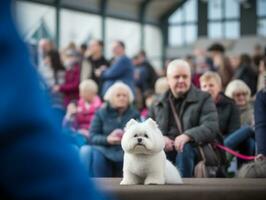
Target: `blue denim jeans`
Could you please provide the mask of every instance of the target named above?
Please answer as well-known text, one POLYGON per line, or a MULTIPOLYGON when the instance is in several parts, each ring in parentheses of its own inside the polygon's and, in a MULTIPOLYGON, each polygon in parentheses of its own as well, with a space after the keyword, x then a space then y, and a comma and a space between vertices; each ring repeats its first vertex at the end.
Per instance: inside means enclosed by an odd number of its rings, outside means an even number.
POLYGON ((79 132, 75 132, 75 131, 68 128, 63 128, 62 130, 63 134, 66 139, 70 144, 75 145, 79 148, 82 146, 87 144, 88 142, 85 136, 84 136, 80 133, 79 132))
MULTIPOLYGON (((255 154, 255 146, 254 131, 251 127, 247 126, 245 126, 235 131, 225 138, 224 143, 225 146, 231 149, 236 150, 243 154, 251 156, 255 154)), ((247 162, 246 161, 238 159, 238 167, 240 167, 243 163, 247 162)))
POLYGON ((98 150, 92 146, 91 145, 91 149, 89 151, 90 157, 91 155, 90 160, 88 160, 90 167, 91 172, 90 173, 92 177, 122 177, 122 174, 123 162, 116 162, 109 159, 104 156, 106 155, 103 154, 98 150))
POLYGON ((225 138, 224 143, 226 147, 236 150, 238 150, 242 153, 249 155, 254 155, 255 150, 255 146, 254 131, 251 127, 247 126, 246 126, 244 127, 243 127, 230 134, 230 135, 225 138))
POLYGON ((92 176, 92 147, 89 145, 85 145, 81 147, 80 150, 80 158, 83 164, 87 170, 90 176, 92 176))
POLYGON ((181 177, 193 177, 194 175, 194 169, 196 162, 196 151, 194 147, 189 143, 185 144, 185 145, 182 153, 175 150, 170 152, 166 152, 167 159, 176 165, 175 166, 179 169, 181 177))

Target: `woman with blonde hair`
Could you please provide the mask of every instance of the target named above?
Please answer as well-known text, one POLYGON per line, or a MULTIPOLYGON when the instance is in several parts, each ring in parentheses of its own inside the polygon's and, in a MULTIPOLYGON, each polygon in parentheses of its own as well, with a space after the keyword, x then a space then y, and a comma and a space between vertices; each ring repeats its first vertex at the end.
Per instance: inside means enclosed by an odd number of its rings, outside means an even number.
MULTIPOLYGON (((232 149, 237 150, 241 153, 248 155, 253 155, 255 154, 254 123, 254 111, 253 106, 251 103, 251 91, 247 84, 241 80, 236 79, 236 80, 231 81, 228 85, 225 91, 225 94, 229 97, 234 99, 240 111, 240 116, 241 128, 236 131, 232 133, 226 138, 224 142, 225 146, 226 146, 232 149)), ((239 160, 238 160, 239 167, 245 161, 239 160)))
POLYGON ((218 114, 219 120, 219 125, 220 131, 224 137, 228 136, 231 133, 240 128, 240 116, 238 107, 235 103, 234 100, 226 96, 222 91, 222 81, 220 76, 217 72, 207 71, 200 78, 200 82, 201 90, 209 93, 211 96, 216 106, 218 114))

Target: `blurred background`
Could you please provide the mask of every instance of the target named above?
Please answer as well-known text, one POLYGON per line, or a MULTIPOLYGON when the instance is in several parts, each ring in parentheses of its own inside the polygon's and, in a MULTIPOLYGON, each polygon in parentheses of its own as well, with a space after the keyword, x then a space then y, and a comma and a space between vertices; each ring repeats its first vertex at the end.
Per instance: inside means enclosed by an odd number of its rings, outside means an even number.
POLYGON ((194 49, 199 48, 203 49, 209 46, 213 41, 220 41, 226 48, 230 54, 253 53, 255 44, 266 45, 266 0, 74 0, 18 0, 14 2, 18 14, 16 16, 23 37, 27 43, 34 45, 42 38, 47 38, 51 39, 61 48, 66 47, 70 42, 74 42, 78 45, 86 43, 92 39, 102 39, 106 44, 104 51, 105 57, 111 57, 111 41, 118 39, 122 40, 126 43, 128 56, 133 56, 141 49, 145 50, 149 58, 156 69, 162 68, 165 60, 192 54, 194 49))

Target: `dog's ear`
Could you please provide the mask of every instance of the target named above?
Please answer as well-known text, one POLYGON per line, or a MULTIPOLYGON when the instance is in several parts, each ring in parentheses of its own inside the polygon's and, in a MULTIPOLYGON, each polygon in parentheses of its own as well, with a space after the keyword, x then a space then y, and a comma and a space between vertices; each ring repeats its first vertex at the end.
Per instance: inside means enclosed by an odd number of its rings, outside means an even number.
POLYGON ((150 126, 154 128, 157 128, 158 126, 158 125, 152 118, 148 118, 146 121, 146 123, 150 126))
POLYGON ((138 122, 134 119, 132 117, 132 119, 128 121, 125 127, 125 131, 126 130, 132 126, 133 125, 137 124, 138 122))

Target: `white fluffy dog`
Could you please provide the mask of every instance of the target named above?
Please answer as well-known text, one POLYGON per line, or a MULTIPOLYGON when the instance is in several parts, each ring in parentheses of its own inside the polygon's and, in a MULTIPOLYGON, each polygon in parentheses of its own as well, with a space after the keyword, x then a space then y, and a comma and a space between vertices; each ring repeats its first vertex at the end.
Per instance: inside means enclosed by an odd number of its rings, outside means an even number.
POLYGON ((178 171, 175 166, 170 163, 166 158, 164 151, 164 139, 162 134, 158 127, 157 123, 150 118, 143 123, 139 123, 132 118, 126 125, 124 134, 121 142, 124 153, 123 178, 120 184, 122 185, 141 184, 179 184, 183 182, 178 171))

